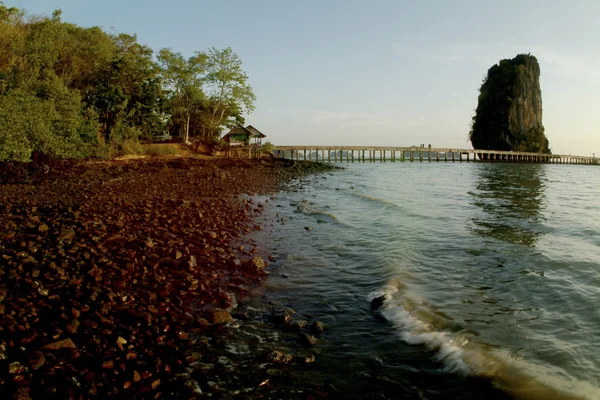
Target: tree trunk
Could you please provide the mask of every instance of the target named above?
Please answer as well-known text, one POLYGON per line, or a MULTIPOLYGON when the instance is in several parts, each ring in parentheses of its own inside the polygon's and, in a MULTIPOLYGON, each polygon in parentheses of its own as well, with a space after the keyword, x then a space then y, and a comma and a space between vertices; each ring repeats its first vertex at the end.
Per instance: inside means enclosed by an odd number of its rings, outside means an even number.
POLYGON ((184 143, 189 143, 189 137, 190 119, 190 115, 188 112, 187 119, 185 133, 184 143))

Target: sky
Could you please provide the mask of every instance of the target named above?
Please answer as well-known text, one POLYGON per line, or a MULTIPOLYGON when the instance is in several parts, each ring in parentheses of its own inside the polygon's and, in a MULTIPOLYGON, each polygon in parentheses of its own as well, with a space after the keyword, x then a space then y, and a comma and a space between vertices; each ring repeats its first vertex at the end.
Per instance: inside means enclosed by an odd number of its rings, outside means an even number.
POLYGON ((138 41, 156 50, 168 47, 186 56, 215 47, 220 49, 230 47, 241 59, 257 98, 254 112, 246 117, 246 122, 261 130, 274 145, 361 145, 406 146, 422 144, 438 147, 471 148, 468 136, 472 116, 477 105, 478 90, 489 68, 503 58, 512 58, 520 53, 532 53, 540 63, 544 126, 553 154, 600 155, 600 9, 600 1, 512 0, 497 1, 475 0, 436 1, 370 0, 272 0, 172 0, 168 1, 148 0, 4 0, 5 5, 18 7, 32 14, 51 14, 57 7, 63 11, 62 20, 88 27, 99 26, 108 32, 137 34, 138 41))

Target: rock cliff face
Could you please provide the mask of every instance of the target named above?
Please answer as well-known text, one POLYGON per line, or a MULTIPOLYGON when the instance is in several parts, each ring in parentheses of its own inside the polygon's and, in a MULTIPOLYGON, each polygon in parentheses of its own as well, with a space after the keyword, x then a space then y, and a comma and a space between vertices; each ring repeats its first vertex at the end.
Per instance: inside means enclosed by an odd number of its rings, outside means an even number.
POLYGON ((544 153, 549 153, 549 143, 544 134, 544 128, 542 122, 542 100, 539 80, 540 74, 540 68, 536 58, 528 54, 521 54, 512 59, 505 59, 490 68, 486 78, 481 86, 477 109, 473 120, 470 138, 474 149, 505 150, 511 150, 544 153))

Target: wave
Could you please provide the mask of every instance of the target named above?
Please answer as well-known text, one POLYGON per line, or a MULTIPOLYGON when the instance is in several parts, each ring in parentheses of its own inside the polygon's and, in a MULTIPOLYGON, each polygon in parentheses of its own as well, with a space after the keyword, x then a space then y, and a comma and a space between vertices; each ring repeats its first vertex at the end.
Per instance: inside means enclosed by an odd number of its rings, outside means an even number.
POLYGON ((370 298, 386 293, 386 300, 381 311, 383 316, 395 326, 401 339, 406 343, 412 345, 420 345, 435 353, 435 358, 443 363, 447 372, 461 374, 487 377, 499 388, 520 399, 547 400, 595 399, 600 398, 600 389, 589 382, 572 380, 558 376, 558 371, 550 367, 536 364, 521 358, 513 357, 507 350, 481 342, 476 332, 465 329, 427 303, 427 301, 408 291, 406 286, 397 279, 391 281, 380 291, 370 294, 370 298))
POLYGON ((310 204, 307 200, 303 200, 298 204, 296 206, 294 212, 303 214, 308 215, 313 215, 326 217, 331 222, 339 222, 337 217, 333 213, 329 213, 319 209, 310 204))
POLYGON ((401 209, 402 207, 395 203, 394 202, 383 199, 365 194, 358 192, 348 191, 347 193, 355 197, 361 198, 361 199, 385 205, 390 207, 395 208, 401 209))

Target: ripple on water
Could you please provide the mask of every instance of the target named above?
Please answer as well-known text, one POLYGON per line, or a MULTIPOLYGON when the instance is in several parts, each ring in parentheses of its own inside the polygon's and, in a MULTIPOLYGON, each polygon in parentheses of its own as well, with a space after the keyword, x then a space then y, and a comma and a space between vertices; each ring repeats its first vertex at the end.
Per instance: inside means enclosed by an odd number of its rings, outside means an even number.
POLYGON ((307 186, 302 193, 285 193, 275 200, 282 215, 295 217, 288 224, 275 227, 281 256, 277 268, 290 278, 274 278, 266 290, 301 312, 328 320, 328 333, 321 343, 323 374, 348 388, 369 387, 368 379, 354 374, 352 368, 374 368, 389 378, 419 380, 414 371, 422 371, 424 390, 436 380, 428 375, 431 370, 438 380, 445 375, 454 377, 443 391, 465 393, 469 390, 460 376, 485 376, 511 395, 522 398, 600 398, 600 357, 595 348, 600 339, 600 314, 595 306, 600 303, 600 252, 600 209, 595 188, 600 187, 600 177, 587 169, 548 165, 471 163, 455 164, 390 163, 374 165, 349 165, 347 169, 329 177, 326 185, 307 186), (369 300, 385 292, 390 296, 382 313, 389 323, 384 323, 369 311, 369 300), (335 216, 340 223, 315 225, 315 210, 335 216), (315 228, 307 234, 302 227, 311 224, 315 228), (344 374, 355 377, 353 383, 343 379, 344 374))

